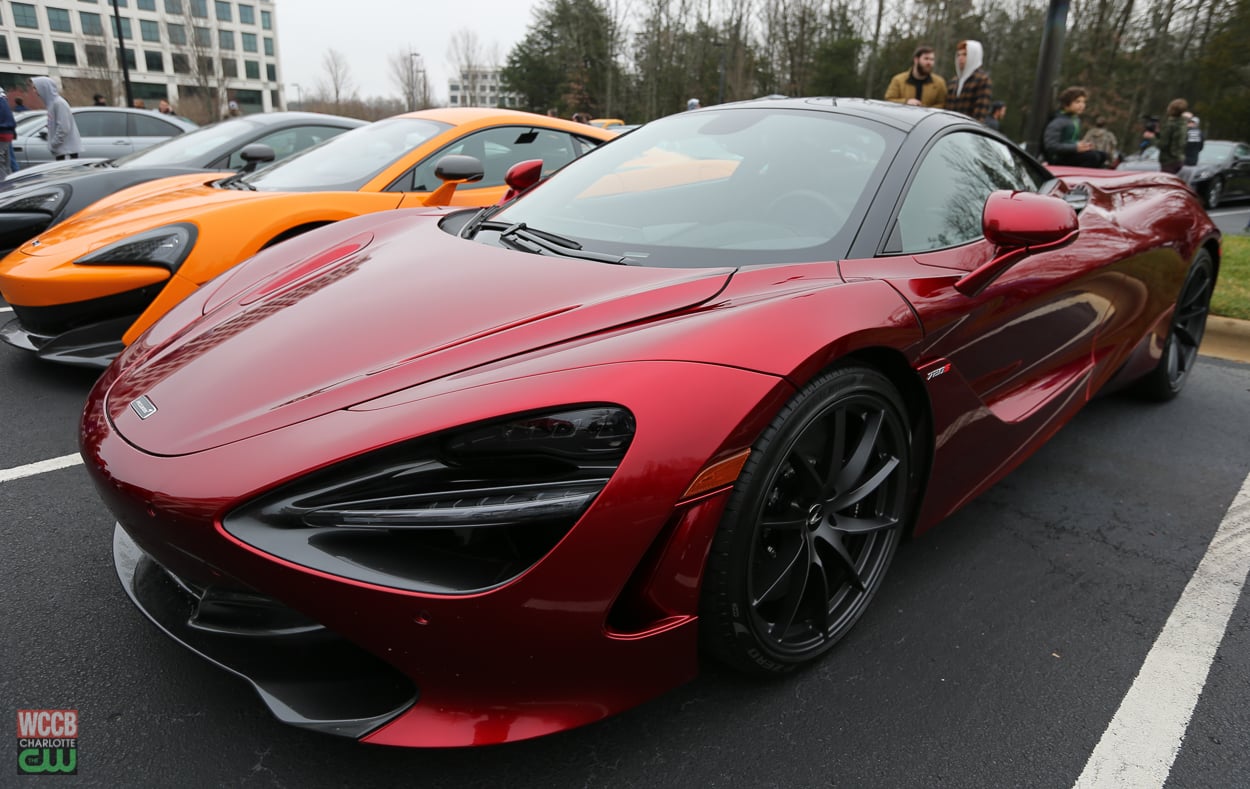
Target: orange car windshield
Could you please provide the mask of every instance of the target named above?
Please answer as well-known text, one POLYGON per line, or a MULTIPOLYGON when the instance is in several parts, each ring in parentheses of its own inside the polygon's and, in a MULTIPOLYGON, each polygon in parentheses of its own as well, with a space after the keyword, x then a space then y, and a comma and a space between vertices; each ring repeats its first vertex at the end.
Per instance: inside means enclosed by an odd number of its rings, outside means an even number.
POLYGON ((348 131, 294 156, 244 177, 245 181, 260 190, 283 191, 357 191, 384 169, 419 146, 452 127, 445 123, 413 118, 394 118, 380 121, 348 131))

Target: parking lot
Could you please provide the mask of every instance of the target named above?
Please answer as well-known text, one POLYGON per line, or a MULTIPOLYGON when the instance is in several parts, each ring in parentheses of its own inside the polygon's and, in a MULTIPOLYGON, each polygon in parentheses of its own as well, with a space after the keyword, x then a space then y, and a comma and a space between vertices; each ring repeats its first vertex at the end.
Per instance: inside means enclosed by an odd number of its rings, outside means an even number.
POLYGON ((536 741, 475 751, 420 752, 369 747, 283 726, 271 718, 247 686, 167 640, 135 610, 119 586, 110 561, 112 524, 76 459, 76 417, 95 374, 41 363, 0 347, 0 497, 5 545, 0 596, 4 707, 79 709, 78 782, 93 785, 322 785, 404 783, 426 786, 1073 786, 1082 776, 1093 785, 1229 786, 1250 784, 1244 745, 1250 738, 1250 611, 1242 585, 1250 560, 1246 506, 1229 516, 1235 497, 1246 496, 1250 457, 1246 418, 1250 365, 1204 358, 1181 398, 1162 407, 1119 396, 1098 399, 1024 466, 932 532, 903 547, 876 602, 852 635, 816 668, 773 682, 752 682, 711 664, 686 687, 603 723, 536 741), (1229 600, 1226 625, 1210 615, 1221 593, 1229 600), (1135 773, 1115 760, 1133 760, 1135 773))

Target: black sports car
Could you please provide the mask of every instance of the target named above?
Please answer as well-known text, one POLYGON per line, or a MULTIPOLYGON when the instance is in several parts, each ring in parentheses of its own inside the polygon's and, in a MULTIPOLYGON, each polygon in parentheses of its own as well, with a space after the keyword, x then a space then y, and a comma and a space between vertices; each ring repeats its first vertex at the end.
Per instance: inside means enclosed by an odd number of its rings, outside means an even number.
POLYGON ((0 256, 9 252, 29 239, 102 198, 139 183, 195 171, 238 169, 246 164, 242 150, 256 144, 267 146, 274 159, 281 159, 367 122, 351 118, 308 112, 279 112, 245 116, 216 123, 175 137, 151 147, 120 158, 25 174, 21 171, 0 182, 0 256))

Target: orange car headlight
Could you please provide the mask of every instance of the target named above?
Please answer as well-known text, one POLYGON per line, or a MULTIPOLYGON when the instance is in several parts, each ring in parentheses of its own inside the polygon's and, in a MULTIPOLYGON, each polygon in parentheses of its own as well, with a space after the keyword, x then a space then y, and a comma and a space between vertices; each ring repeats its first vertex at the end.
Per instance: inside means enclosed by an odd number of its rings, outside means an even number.
POLYGON ((197 228, 189 223, 180 223, 143 232, 100 248, 79 259, 75 260, 75 264, 90 265, 130 265, 159 266, 174 272, 186 258, 193 246, 197 236, 197 228))

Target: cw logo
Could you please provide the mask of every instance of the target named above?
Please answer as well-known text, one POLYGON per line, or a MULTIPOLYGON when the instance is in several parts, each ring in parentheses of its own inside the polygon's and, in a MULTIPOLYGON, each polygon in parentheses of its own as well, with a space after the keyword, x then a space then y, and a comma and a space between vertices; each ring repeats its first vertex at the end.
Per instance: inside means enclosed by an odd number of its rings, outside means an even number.
POLYGON ((76 773, 76 749, 27 748, 21 751, 18 757, 18 765, 20 770, 25 773, 76 773), (64 759, 68 752, 68 761, 64 759))

